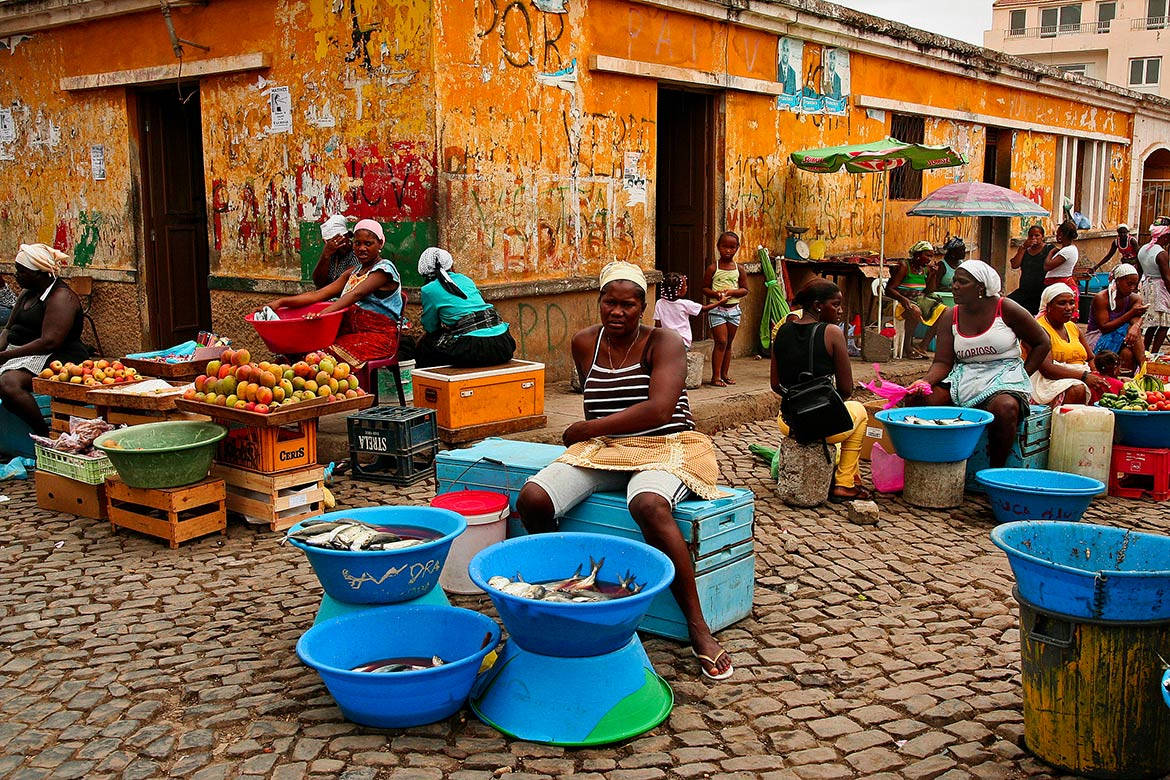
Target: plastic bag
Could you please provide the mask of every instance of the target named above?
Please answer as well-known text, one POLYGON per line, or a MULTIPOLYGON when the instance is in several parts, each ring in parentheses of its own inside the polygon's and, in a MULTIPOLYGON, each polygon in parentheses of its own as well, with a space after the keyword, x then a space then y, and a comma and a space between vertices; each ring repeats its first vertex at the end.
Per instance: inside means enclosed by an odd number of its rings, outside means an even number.
POLYGON ((872 364, 877 378, 863 386, 879 397, 886 399, 887 402, 883 408, 890 409, 899 405, 908 395, 915 394, 925 395, 930 393, 929 386, 919 380, 906 387, 882 379, 879 364, 872 364))
POLYGON ((256 313, 254 319, 257 321, 275 321, 281 319, 271 307, 266 305, 256 313))

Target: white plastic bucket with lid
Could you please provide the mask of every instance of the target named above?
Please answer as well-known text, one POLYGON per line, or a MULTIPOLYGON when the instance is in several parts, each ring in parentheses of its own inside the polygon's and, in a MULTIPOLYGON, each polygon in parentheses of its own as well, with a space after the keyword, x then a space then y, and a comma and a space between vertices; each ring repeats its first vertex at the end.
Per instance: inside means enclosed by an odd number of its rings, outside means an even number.
POLYGON ((433 507, 447 509, 463 515, 467 523, 467 530, 454 540, 438 582, 445 591, 461 594, 473 594, 482 592, 471 580, 468 574, 468 563, 481 550, 505 539, 510 508, 508 496, 501 493, 478 490, 458 490, 436 496, 429 504, 433 507))

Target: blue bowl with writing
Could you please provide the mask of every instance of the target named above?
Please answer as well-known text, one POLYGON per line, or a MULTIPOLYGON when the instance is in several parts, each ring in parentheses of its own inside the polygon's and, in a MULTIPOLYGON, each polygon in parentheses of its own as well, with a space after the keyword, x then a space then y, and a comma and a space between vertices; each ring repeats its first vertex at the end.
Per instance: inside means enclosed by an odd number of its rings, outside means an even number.
POLYGON ((1031 520, 1061 521, 1078 522, 1094 497, 1105 490, 1105 485, 1099 480, 1075 474, 1041 469, 1003 468, 988 468, 976 472, 976 479, 985 489, 994 515, 1000 523, 1031 520))
MULTIPOLYGON (((437 583, 452 543, 467 527, 466 520, 455 512, 431 507, 393 506, 341 510, 319 516, 315 521, 335 521, 348 518, 379 527, 401 536, 428 539, 422 544, 395 550, 359 551, 324 549, 292 539, 288 542, 304 551, 326 593, 337 601, 353 604, 387 604, 413 600, 430 592, 437 583)), ((290 533, 303 527, 303 521, 289 529, 290 533)))

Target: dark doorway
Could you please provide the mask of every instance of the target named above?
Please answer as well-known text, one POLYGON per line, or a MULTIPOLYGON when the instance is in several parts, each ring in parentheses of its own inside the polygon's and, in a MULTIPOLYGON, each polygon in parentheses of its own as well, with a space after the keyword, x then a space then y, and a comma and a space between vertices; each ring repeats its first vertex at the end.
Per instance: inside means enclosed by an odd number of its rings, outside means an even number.
MULTIPOLYGON (((716 128, 715 98, 713 94, 660 88, 658 92, 656 219, 656 268, 663 273, 678 272, 688 277, 689 299, 701 300, 701 288, 706 265, 714 256, 713 194, 714 155, 716 128)), ((696 317, 692 324, 695 338, 702 338, 703 328, 696 317)))
MULTIPOLYGON (((1007 188, 1011 188, 1011 167, 1012 131, 1004 128, 987 127, 984 165, 982 181, 1007 188)), ((979 258, 990 265, 1002 276, 1006 276, 1007 266, 1007 252, 1010 235, 1012 219, 984 217, 979 219, 979 258)))
POLYGON ((172 85, 164 89, 140 91, 138 95, 141 147, 146 286, 151 346, 166 347, 194 338, 199 331, 210 327, 209 271, 200 103, 197 84, 185 84, 179 89, 172 85))

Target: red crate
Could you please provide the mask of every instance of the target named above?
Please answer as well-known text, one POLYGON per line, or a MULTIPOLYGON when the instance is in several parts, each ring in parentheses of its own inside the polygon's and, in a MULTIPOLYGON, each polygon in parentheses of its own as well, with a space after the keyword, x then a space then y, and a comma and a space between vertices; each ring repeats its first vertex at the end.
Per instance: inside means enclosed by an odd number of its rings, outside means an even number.
POLYGON ((1140 498, 1147 496, 1157 501, 1164 501, 1170 498, 1170 449, 1141 448, 1121 446, 1113 446, 1110 474, 1109 494, 1117 497, 1140 498))

